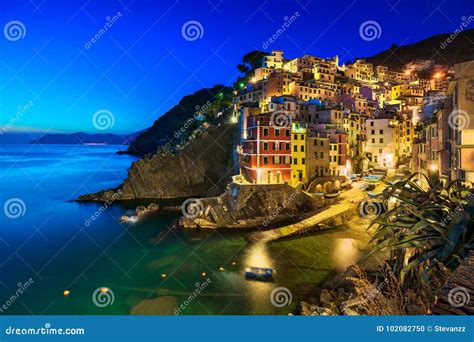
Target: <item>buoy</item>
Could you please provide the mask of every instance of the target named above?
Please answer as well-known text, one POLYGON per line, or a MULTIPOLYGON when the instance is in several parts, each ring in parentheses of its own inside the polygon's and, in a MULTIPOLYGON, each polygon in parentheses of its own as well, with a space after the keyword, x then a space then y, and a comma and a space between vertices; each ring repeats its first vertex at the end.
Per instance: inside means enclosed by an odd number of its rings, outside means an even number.
POLYGON ((64 290, 63 294, 66 298, 67 297, 70 295, 70 291, 68 290, 64 290))
POLYGON ((102 293, 108 293, 109 292, 109 288, 103 287, 100 289, 101 294, 102 293))
POLYGON ((161 278, 163 278, 163 279, 167 277, 167 275, 168 274, 165 273, 161 274, 161 278))
POLYGON ((225 271, 226 270, 222 267, 220 267, 219 270, 221 272, 225 271))
POLYGON ((204 277, 208 274, 206 272, 202 272, 201 275, 203 277, 204 277))
POLYGON ((232 263, 232 266, 236 266, 236 262, 234 260, 232 263))

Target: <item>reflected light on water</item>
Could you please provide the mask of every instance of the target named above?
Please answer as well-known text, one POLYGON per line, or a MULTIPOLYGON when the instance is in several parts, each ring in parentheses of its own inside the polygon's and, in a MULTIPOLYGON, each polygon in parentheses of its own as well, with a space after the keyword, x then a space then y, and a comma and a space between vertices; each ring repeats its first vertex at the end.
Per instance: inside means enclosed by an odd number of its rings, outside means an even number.
MULTIPOLYGON (((253 312, 262 312, 268 311, 269 305, 271 308, 270 299, 270 294, 273 288, 277 286, 276 284, 271 282, 251 281, 247 281, 247 285, 246 289, 250 308, 253 312)), ((246 267, 258 267, 273 268, 274 266, 267 247, 266 243, 258 243, 253 245, 247 250, 244 262, 246 267)))
POLYGON ((339 271, 344 271, 350 266, 357 262, 359 259, 360 254, 358 249, 359 241, 355 239, 347 238, 337 239, 333 253, 332 258, 336 268, 339 271))
POLYGON ((268 251, 267 245, 264 243, 258 243, 251 246, 247 253, 245 263, 247 267, 264 267, 269 268, 273 267, 268 251))

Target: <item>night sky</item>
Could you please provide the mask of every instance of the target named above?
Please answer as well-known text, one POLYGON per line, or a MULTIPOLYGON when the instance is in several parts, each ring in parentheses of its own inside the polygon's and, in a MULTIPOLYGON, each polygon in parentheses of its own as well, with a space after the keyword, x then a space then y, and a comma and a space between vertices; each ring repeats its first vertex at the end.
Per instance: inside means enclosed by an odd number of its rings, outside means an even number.
POLYGON ((393 42, 402 45, 413 43, 435 34, 451 32, 459 28, 463 16, 474 15, 474 2, 433 0, 412 1, 327 1, 305 0, 292 1, 170 0, 105 0, 75 1, 43 0, 2 0, 0 6, 0 23, 4 29, 0 41, 0 125, 13 124, 11 130, 83 131, 93 133, 102 133, 92 123, 93 114, 100 110, 106 110, 113 114, 114 123, 106 132, 123 133, 144 129, 186 95, 204 87, 210 87, 217 83, 231 85, 238 75, 236 67, 245 53, 255 49, 270 51, 274 49, 284 50, 286 58, 294 58, 306 53, 324 57, 331 57, 338 54, 343 61, 374 54, 390 47, 393 42), (371 41, 360 38, 359 28, 365 21, 376 21, 380 27, 380 37, 371 41), (183 37, 182 28, 188 21, 196 21, 202 26, 202 35, 183 37), (275 41, 264 49, 264 43, 293 15, 293 21, 275 41), (106 25, 107 19, 115 16, 114 22, 94 43, 90 40, 106 25), (20 37, 6 30, 11 21, 20 21, 20 37), (18 116, 18 110, 29 103, 31 108, 18 116))

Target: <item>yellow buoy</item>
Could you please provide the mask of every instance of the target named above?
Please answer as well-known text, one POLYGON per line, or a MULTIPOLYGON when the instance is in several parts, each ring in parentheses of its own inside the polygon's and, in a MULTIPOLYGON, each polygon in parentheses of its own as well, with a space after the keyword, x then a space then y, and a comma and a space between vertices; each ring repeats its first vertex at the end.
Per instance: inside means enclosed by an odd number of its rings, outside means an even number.
POLYGON ((219 270, 221 272, 225 271, 226 270, 222 267, 220 267, 219 270))
POLYGON ((66 298, 67 297, 70 295, 70 291, 68 290, 64 290, 63 294, 66 298))
POLYGON ((206 272, 202 272, 201 275, 203 277, 204 277, 208 274, 206 272))
POLYGON ((103 287, 100 289, 101 294, 102 293, 108 293, 109 292, 109 288, 103 287))
POLYGON ((167 277, 167 275, 168 274, 165 273, 161 274, 161 278, 163 278, 163 279, 167 277))

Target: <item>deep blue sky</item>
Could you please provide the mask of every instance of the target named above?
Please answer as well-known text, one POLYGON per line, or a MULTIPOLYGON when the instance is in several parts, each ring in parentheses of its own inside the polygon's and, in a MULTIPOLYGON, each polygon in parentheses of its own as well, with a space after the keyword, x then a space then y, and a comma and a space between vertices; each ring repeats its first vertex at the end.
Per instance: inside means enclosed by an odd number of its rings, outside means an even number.
POLYGON ((100 132, 92 125, 92 117, 97 110, 105 109, 113 113, 115 124, 107 132, 122 133, 136 131, 150 126, 154 120, 178 102, 182 96, 217 83, 231 85, 237 74, 236 66, 244 54, 254 49, 262 49, 262 44, 284 23, 284 17, 299 12, 300 16, 267 50, 284 49, 286 57, 291 58, 307 53, 327 57, 337 54, 345 60, 374 54, 394 44, 410 44, 435 34, 454 31, 461 24, 461 17, 474 14, 473 1, 414 0, 346 1, 327 1, 305 0, 292 1, 226 0, 93 0, 87 1, 31 0, 2 0, 0 4, 0 23, 2 28, 12 20, 22 21, 26 29, 25 38, 15 41, 8 41, 4 35, 0 35, 0 125, 4 125, 14 119, 15 129, 24 127, 43 130, 100 132), (358 26, 369 19, 379 23, 382 31, 380 38, 369 42, 360 38, 358 26), (191 20, 199 21, 204 30, 202 38, 194 41, 186 41, 181 34, 182 24, 191 20), (124 15, 88 50, 83 46, 104 26, 107 16, 114 16, 119 10, 124 15), (18 107, 30 102, 34 104, 25 114, 17 116, 18 107))

